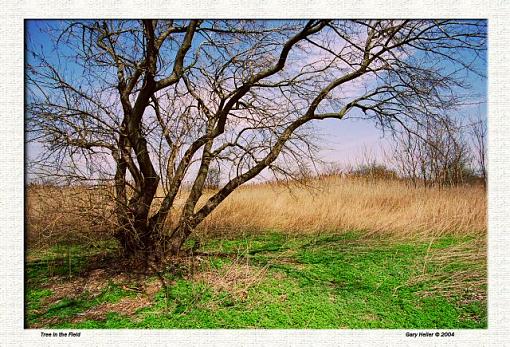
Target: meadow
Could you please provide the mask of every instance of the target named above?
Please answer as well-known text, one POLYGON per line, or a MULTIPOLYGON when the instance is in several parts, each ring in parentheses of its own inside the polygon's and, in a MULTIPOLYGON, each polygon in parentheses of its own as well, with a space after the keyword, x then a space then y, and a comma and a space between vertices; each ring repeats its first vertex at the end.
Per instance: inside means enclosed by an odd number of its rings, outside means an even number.
POLYGON ((400 180, 357 178, 332 175, 291 183, 262 183, 242 186, 225 200, 199 227, 186 245, 189 252, 150 274, 128 273, 116 259, 118 248, 111 235, 115 226, 109 188, 29 186, 27 190, 26 233, 26 327, 123 328, 487 328, 487 277, 486 268, 487 202, 484 187, 476 185, 441 188, 414 188, 400 180))

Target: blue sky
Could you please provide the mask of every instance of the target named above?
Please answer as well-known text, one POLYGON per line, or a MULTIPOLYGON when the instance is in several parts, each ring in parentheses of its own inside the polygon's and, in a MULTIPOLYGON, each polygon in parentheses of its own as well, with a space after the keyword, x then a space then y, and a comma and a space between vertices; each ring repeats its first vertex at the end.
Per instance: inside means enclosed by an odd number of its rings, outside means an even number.
MULTIPOLYGON (((322 148, 320 152, 322 159, 344 165, 351 163, 355 164, 366 149, 372 152, 376 157, 381 158, 382 148, 388 145, 384 141, 382 131, 376 128, 375 123, 365 120, 345 119, 340 121, 336 120, 327 120, 314 123, 316 128, 324 140, 321 144, 322 148)), ((478 114, 483 117, 487 117, 487 79, 469 72, 466 79, 472 86, 469 96, 473 103, 472 105, 466 105, 457 111, 458 117, 470 117, 478 114)), ((54 57, 51 51, 52 47, 50 38, 47 33, 40 31, 50 23, 55 25, 55 21, 49 21, 27 20, 25 24, 26 37, 30 37, 29 45, 37 50, 42 50, 49 58, 54 57)), ((29 146, 27 150, 30 157, 41 150, 36 146, 29 146)), ((478 61, 478 67, 482 70, 487 70, 486 62, 478 61)), ((26 58, 28 63, 33 59, 27 53, 26 58)), ((468 55, 465 59, 472 59, 468 55)))

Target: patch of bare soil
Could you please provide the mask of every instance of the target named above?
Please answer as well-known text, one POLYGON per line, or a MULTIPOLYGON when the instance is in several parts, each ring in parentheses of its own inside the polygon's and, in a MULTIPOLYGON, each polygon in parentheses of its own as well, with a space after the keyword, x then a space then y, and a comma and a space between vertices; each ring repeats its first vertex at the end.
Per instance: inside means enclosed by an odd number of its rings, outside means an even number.
POLYGON ((124 272, 119 272, 115 269, 97 268, 74 277, 70 280, 60 277, 55 277, 49 281, 49 283, 42 287, 51 290, 52 295, 41 300, 41 304, 43 308, 55 303, 65 298, 72 299, 76 298, 85 293, 91 297, 95 297, 101 293, 111 283, 118 285, 125 289, 130 290, 135 287, 137 292, 146 292, 151 297, 163 286, 159 281, 147 283, 147 275, 138 273, 132 274, 124 272))
POLYGON ((43 328, 47 328, 47 327, 60 322, 62 318, 58 317, 50 317, 52 318, 47 318, 39 321, 30 325, 29 328, 39 329, 43 328))
POLYGON ((160 291, 163 287, 163 283, 160 281, 152 281, 148 283, 146 283, 144 284, 144 288, 143 288, 145 293, 149 298, 153 299, 156 293, 160 291))
MULTIPOLYGON (((140 308, 146 307, 151 305, 155 295, 163 286, 162 282, 158 280, 147 280, 147 277, 136 276, 137 283, 133 283, 133 276, 126 273, 122 273, 112 274, 103 269, 97 269, 89 272, 85 275, 66 282, 53 282, 45 287, 49 289, 54 293, 50 297, 44 298, 41 304, 41 308, 37 310, 40 315, 46 312, 50 306, 65 298, 70 299, 74 299, 85 293, 90 296, 91 300, 101 294, 110 282, 116 284, 127 290, 135 291, 139 294, 135 297, 126 297, 115 303, 105 302, 91 308, 84 312, 78 314, 69 321, 73 323, 78 323, 89 319, 94 320, 104 320, 109 312, 115 312, 125 316, 131 316, 140 308)), ((58 317, 49 317, 51 318, 42 319, 31 325, 31 328, 38 328, 47 327, 62 322, 62 319, 58 317)))
POLYGON ((111 280, 115 283, 120 283, 123 279, 122 274, 112 277, 103 269, 97 269, 68 281, 57 280, 45 286, 45 288, 50 289, 53 294, 42 301, 42 305, 46 306, 56 302, 64 298, 76 298, 85 293, 95 296, 99 295, 107 285, 109 280, 111 280))
POLYGON ((99 305, 93 307, 82 313, 77 314, 71 321, 73 323, 78 323, 88 319, 95 320, 102 320, 106 319, 107 313, 114 312, 124 316, 132 316, 138 309, 149 306, 152 302, 146 295, 141 295, 136 297, 129 297, 123 298, 119 301, 115 303, 106 302, 99 305))

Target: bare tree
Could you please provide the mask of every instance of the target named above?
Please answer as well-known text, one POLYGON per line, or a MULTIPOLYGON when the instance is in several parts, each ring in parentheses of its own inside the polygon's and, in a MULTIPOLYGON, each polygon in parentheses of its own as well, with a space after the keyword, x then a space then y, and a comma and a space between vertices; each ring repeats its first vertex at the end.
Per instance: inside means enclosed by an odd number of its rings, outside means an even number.
POLYGON ((484 21, 441 20, 313 20, 304 21, 156 20, 54 22, 52 26, 55 47, 50 56, 37 50, 37 44, 28 42, 29 60, 26 70, 27 90, 27 112, 29 139, 45 145, 42 157, 32 163, 40 171, 69 179, 112 180, 115 192, 115 211, 118 222, 116 235, 126 255, 144 259, 176 253, 195 228, 234 190, 264 171, 290 176, 315 157, 314 122, 326 119, 341 119, 350 115, 375 120, 384 128, 405 127, 427 119, 433 123, 444 110, 454 108, 459 101, 458 89, 466 87, 461 69, 476 70, 473 61, 484 58, 486 26, 484 21), (227 180, 201 207, 197 208, 212 162, 218 163, 227 180), (191 177, 191 185, 177 221, 169 221, 169 213, 186 177, 191 177), (164 191, 161 204, 154 203, 158 186, 164 191), (456 67, 451 72, 445 65, 456 67))
POLYGON ((412 131, 396 132, 394 138, 394 146, 392 156, 392 161, 398 169, 401 175, 409 179, 413 186, 417 186, 418 182, 422 182, 424 186, 429 187, 435 186, 440 187, 458 185, 463 183, 470 176, 472 156, 470 147, 467 141, 467 128, 454 118, 446 115, 438 122, 426 122, 415 126, 412 131))
POLYGON ((395 133, 394 136, 393 148, 390 152, 386 152, 386 158, 393 165, 400 176, 408 180, 415 188, 418 186, 418 182, 420 178, 420 165, 424 163, 424 161, 420 160, 421 154, 421 148, 419 145, 419 138, 417 138, 410 132, 404 132, 400 133, 395 133))
POLYGON ((205 184, 205 188, 208 189, 218 189, 220 185, 221 177, 221 173, 219 168, 217 167, 211 166, 208 171, 205 184))
POLYGON ((483 181, 484 186, 486 186, 487 182, 487 123, 486 118, 482 118, 479 114, 478 116, 473 122, 471 126, 472 139, 473 143, 474 152, 474 158, 479 174, 483 181))

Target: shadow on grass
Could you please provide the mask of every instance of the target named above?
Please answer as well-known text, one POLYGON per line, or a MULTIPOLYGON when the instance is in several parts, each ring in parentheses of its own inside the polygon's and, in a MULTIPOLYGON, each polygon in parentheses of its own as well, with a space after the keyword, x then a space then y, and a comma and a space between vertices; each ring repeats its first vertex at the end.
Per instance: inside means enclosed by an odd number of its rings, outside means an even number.
MULTIPOLYGON (((47 308, 46 313, 32 316, 32 322, 55 316, 62 318, 52 326, 83 328, 402 328, 487 328, 487 318, 485 294, 486 286, 471 287, 471 293, 460 294, 452 292, 430 295, 439 282, 449 278, 461 282, 452 284, 463 286, 463 278, 452 276, 455 271, 470 271, 474 265, 458 259, 449 263, 429 261, 431 250, 443 255, 467 240, 453 237, 440 239, 433 243, 419 242, 392 242, 382 239, 362 237, 361 233, 349 232, 338 234, 299 236, 271 233, 229 240, 221 239, 211 240, 202 246, 196 257, 188 261, 197 262, 197 266, 174 265, 181 270, 163 274, 172 284, 170 288, 162 289, 153 296, 151 305, 140 309, 127 317, 115 312, 108 312, 101 320, 91 319, 73 323, 72 316, 106 300, 103 293, 95 299, 84 297, 69 301, 64 300, 57 306, 47 308), (467 300, 466 295, 479 299, 467 300)), ((39 310, 38 302, 51 295, 40 288, 40 282, 28 282, 34 287, 29 307, 32 312, 39 310)), ((43 272, 42 265, 29 269, 28 277, 38 276, 43 272)), ((118 298, 129 295, 127 291, 119 290, 118 298)), ((83 260, 77 260, 77 267, 83 260)))

